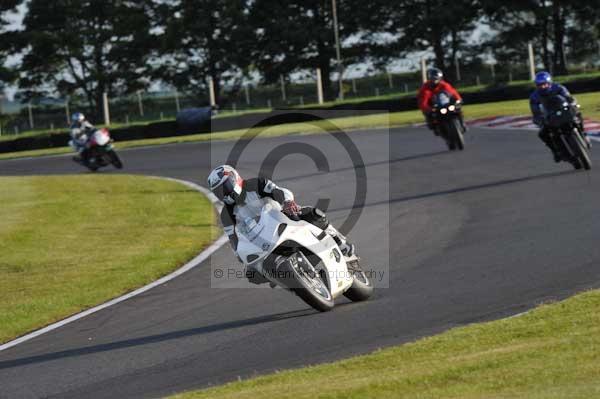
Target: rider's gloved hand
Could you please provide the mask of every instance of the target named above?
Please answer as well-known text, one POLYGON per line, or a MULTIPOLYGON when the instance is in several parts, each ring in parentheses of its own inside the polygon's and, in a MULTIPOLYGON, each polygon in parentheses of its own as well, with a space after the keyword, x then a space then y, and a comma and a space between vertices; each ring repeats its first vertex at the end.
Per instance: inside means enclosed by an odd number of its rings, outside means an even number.
POLYGON ((296 202, 292 200, 293 201, 285 201, 283 205, 283 212, 288 216, 292 217, 296 217, 301 213, 301 209, 296 202))

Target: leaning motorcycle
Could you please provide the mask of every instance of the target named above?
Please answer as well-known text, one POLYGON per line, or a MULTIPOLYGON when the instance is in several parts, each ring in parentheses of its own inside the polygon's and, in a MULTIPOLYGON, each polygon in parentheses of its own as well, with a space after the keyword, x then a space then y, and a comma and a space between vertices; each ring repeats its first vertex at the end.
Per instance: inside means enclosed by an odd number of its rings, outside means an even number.
POLYGON ((352 301, 363 301, 369 298, 373 291, 373 286, 368 276, 361 268, 356 253, 349 257, 344 256, 334 239, 318 227, 303 220, 292 220, 282 212, 279 203, 267 198, 259 216, 255 218, 249 217, 237 224, 238 241, 237 250, 239 256, 246 268, 246 273, 255 272, 273 287, 278 286, 294 293, 310 306, 322 312, 331 310, 334 306, 335 299, 343 295, 352 301))
POLYGON ((99 168, 107 166, 111 164, 118 169, 123 169, 123 164, 120 158, 114 149, 113 142, 109 132, 106 128, 102 128, 95 131, 88 140, 86 144, 87 148, 85 156, 80 159, 74 158, 75 161, 86 167, 93 172, 97 171, 99 168))
POLYGON ((455 101, 447 92, 441 92, 434 97, 433 102, 432 112, 434 129, 437 135, 441 136, 446 142, 448 147, 451 151, 464 149, 464 131, 460 119, 462 101, 455 101))
POLYGON ((563 96, 557 95, 550 98, 543 104, 544 116, 544 123, 550 134, 552 140, 560 155, 562 160, 571 163, 575 169, 583 169, 590 170, 592 165, 590 154, 589 152, 590 146, 581 130, 578 115, 577 105, 571 104, 563 96))

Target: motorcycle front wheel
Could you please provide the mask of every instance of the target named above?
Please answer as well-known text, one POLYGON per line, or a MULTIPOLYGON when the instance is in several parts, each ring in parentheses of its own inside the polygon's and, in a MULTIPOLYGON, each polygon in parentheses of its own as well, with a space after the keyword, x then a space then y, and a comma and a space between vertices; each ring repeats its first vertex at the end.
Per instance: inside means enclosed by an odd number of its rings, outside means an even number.
POLYGON ((292 291, 306 303, 315 309, 323 312, 330 311, 334 306, 334 300, 323 278, 312 268, 300 265, 296 262, 295 264, 289 261, 283 263, 278 270, 279 275, 285 275, 288 281, 284 284, 289 287, 292 291))
POLYGON ((112 165, 118 169, 122 169, 123 168, 123 164, 120 158, 117 153, 113 150, 110 150, 108 153, 112 165))

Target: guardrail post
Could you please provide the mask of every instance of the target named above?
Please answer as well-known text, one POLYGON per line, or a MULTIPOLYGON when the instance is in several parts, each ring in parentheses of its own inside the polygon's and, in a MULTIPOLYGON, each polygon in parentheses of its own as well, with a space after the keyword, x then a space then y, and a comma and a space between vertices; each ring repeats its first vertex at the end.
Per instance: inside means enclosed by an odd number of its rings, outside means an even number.
POLYGON ((423 56, 421 59, 421 65, 422 81, 423 83, 426 82, 427 78, 426 63, 425 59, 423 56))
POLYGON ((104 122, 105 126, 110 126, 110 121, 109 106, 108 95, 105 91, 103 94, 103 102, 104 118, 104 122))
POLYGON ((244 85, 245 95, 246 104, 249 106, 251 102, 250 95, 249 84, 245 84, 247 85, 244 85))
POLYGON ((281 89, 282 99, 285 103, 286 99, 286 95, 285 80, 283 75, 280 75, 280 81, 281 89))
POLYGON ((138 90, 137 93, 138 104, 139 112, 140 116, 143 117, 144 115, 143 103, 142 102, 141 90, 138 90))
POLYGON ((322 73, 320 68, 317 68, 317 86, 318 102, 321 106, 324 103, 324 99, 322 81, 322 73))
POLYGON ((34 129, 34 123, 33 112, 31 102, 29 102, 28 105, 29 124, 30 129, 34 129))
POLYGON ((216 99, 215 90, 214 81, 212 77, 210 77, 209 80, 209 89, 210 105, 214 107, 216 104, 216 99))
POLYGON ((533 46, 531 42, 529 42, 528 45, 529 59, 530 79, 533 81, 535 78, 535 59, 534 55, 533 46))
POLYGON ((69 98, 67 97, 65 101, 65 108, 66 122, 67 126, 70 126, 71 123, 70 118, 70 111, 69 98))
POLYGON ((178 114, 180 111, 180 105, 178 91, 175 91, 175 100, 176 110, 178 114))

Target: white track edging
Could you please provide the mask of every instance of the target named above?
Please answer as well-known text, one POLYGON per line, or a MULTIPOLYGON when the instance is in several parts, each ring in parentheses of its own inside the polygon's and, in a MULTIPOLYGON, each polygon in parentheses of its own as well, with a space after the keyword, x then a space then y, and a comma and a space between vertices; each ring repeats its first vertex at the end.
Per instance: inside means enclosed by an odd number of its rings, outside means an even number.
MULTIPOLYGON (((1 345, 0 346, 0 352, 49 332, 104 309, 141 294, 153 288, 171 280, 188 271, 194 268, 204 261, 229 240, 226 235, 223 235, 193 259, 180 268, 173 272, 147 285, 97 306, 76 314, 67 318, 25 335, 1 345)), ((218 211, 223 206, 218 199, 207 189, 191 182, 177 179, 161 177, 152 177, 154 178, 176 182, 182 184, 199 192, 205 194, 218 211)))

